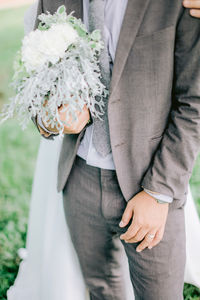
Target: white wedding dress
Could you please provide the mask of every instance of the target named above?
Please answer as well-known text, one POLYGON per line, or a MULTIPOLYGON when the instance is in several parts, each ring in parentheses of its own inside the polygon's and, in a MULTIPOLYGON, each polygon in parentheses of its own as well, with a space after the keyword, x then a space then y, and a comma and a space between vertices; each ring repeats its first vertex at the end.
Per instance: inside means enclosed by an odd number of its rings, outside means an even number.
MULTIPOLYGON (((8 300, 88 300, 89 298, 84 282, 77 257, 71 241, 69 232, 65 221, 62 198, 62 193, 57 193, 56 187, 57 173, 57 165, 61 144, 61 140, 57 137, 53 142, 42 138, 38 155, 33 186, 27 237, 26 249, 20 249, 19 254, 23 259, 20 265, 18 275, 13 286, 8 290, 7 294, 8 300)), ((185 275, 185 282, 193 284, 200 288, 200 223, 192 196, 190 190, 185 208, 186 230, 187 241, 186 245, 187 253, 187 257, 185 275)), ((134 299, 133 292, 129 277, 127 259, 124 257, 122 262, 126 276, 126 300, 134 299)), ((35 19, 36 9, 36 3, 28 11, 25 18, 26 32, 31 31, 35 19)))

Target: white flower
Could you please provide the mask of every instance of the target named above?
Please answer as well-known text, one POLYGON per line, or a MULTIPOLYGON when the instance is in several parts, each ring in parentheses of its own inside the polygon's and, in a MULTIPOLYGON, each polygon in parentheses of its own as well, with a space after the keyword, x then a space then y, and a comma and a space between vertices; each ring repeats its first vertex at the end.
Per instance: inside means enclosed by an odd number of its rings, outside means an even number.
MULTIPOLYGON (((0 115, 1 123, 10 118, 16 113, 18 119, 23 129, 27 126, 29 120, 37 115, 41 117, 53 127, 56 126, 60 135, 63 135, 64 126, 59 118, 58 109, 60 105, 68 105, 68 116, 65 118, 67 123, 71 117, 75 120, 77 119, 77 110, 80 110, 86 104, 93 117, 101 119, 104 112, 104 98, 109 94, 101 80, 101 74, 99 66, 99 54, 103 44, 97 31, 91 34, 86 34, 86 29, 79 19, 77 19, 71 15, 67 16, 64 6, 61 6, 54 15, 46 14, 42 14, 40 19, 43 25, 43 29, 50 28, 49 30, 42 31, 38 29, 30 34, 23 40, 23 44, 16 63, 15 73, 12 84, 17 94, 10 99, 10 104, 4 106, 2 114, 0 115), (47 106, 42 105, 49 94, 47 106), (73 20, 76 31, 72 26, 70 22, 73 18, 73 20), (75 45, 69 52, 68 49, 70 45, 75 45), (78 35, 79 29, 83 34, 78 35)), ((26 253, 23 249, 18 251, 21 257, 26 257, 26 253)))
POLYGON ((26 37, 24 38, 22 48, 22 60, 24 63, 27 71, 31 71, 35 70, 40 67, 41 67, 47 62, 54 64, 58 62, 60 58, 63 58, 67 49, 71 44, 75 43, 78 37, 77 33, 70 24, 66 23, 64 24, 54 24, 50 29, 46 31, 36 30, 32 32, 26 37))
POLYGON ((23 248, 19 248, 21 249, 18 249, 18 255, 21 259, 25 260, 27 258, 28 254, 27 249, 23 248))

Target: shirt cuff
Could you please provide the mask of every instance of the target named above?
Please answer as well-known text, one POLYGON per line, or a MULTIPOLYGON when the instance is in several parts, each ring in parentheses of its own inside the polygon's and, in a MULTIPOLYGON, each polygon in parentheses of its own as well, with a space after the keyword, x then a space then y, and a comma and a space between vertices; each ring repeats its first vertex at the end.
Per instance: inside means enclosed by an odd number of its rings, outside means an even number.
POLYGON ((157 200, 158 203, 171 203, 173 202, 173 198, 170 196, 154 192, 149 190, 145 188, 144 187, 144 191, 157 200))
POLYGON ((37 122, 40 127, 46 132, 50 134, 55 134, 55 132, 48 130, 44 125, 40 116, 37 116, 37 122))

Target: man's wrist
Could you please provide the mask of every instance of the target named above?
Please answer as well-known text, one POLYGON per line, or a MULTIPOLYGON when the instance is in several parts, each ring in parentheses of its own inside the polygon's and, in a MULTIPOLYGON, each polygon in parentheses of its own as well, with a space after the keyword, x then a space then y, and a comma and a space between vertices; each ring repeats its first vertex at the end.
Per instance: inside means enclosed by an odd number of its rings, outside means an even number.
POLYGON ((42 123, 42 118, 39 116, 37 116, 37 122, 38 124, 46 133, 51 134, 56 134, 57 132, 52 131, 46 128, 43 122, 42 123))
POLYGON ((162 204, 171 203, 173 202, 173 198, 167 195, 166 195, 152 191, 143 187, 144 191, 156 200, 158 203, 162 204))

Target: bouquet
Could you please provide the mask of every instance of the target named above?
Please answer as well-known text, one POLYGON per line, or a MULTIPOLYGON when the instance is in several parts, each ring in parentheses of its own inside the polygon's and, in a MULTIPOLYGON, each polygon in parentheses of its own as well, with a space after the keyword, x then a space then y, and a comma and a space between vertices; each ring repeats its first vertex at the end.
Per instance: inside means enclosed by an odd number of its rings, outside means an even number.
POLYGON ((40 21, 38 28, 23 39, 21 50, 18 52, 16 60, 14 64, 14 75, 12 85, 15 90, 15 96, 11 98, 9 104, 4 106, 2 114, 2 122, 16 115, 23 129, 26 127, 30 119, 39 115, 47 125, 53 128, 56 127, 62 136, 64 125, 68 125, 69 117, 74 121, 77 119, 76 112, 82 110, 85 104, 89 110, 92 116, 100 119, 104 112, 104 103, 103 98, 107 96, 108 92, 101 81, 101 75, 99 67, 99 56, 103 45, 99 29, 89 33, 81 20, 74 17, 73 12, 67 16, 65 6, 60 6, 55 14, 42 14, 38 17, 40 21), (59 119, 58 108, 62 105, 66 113, 66 119, 65 124, 59 119))

